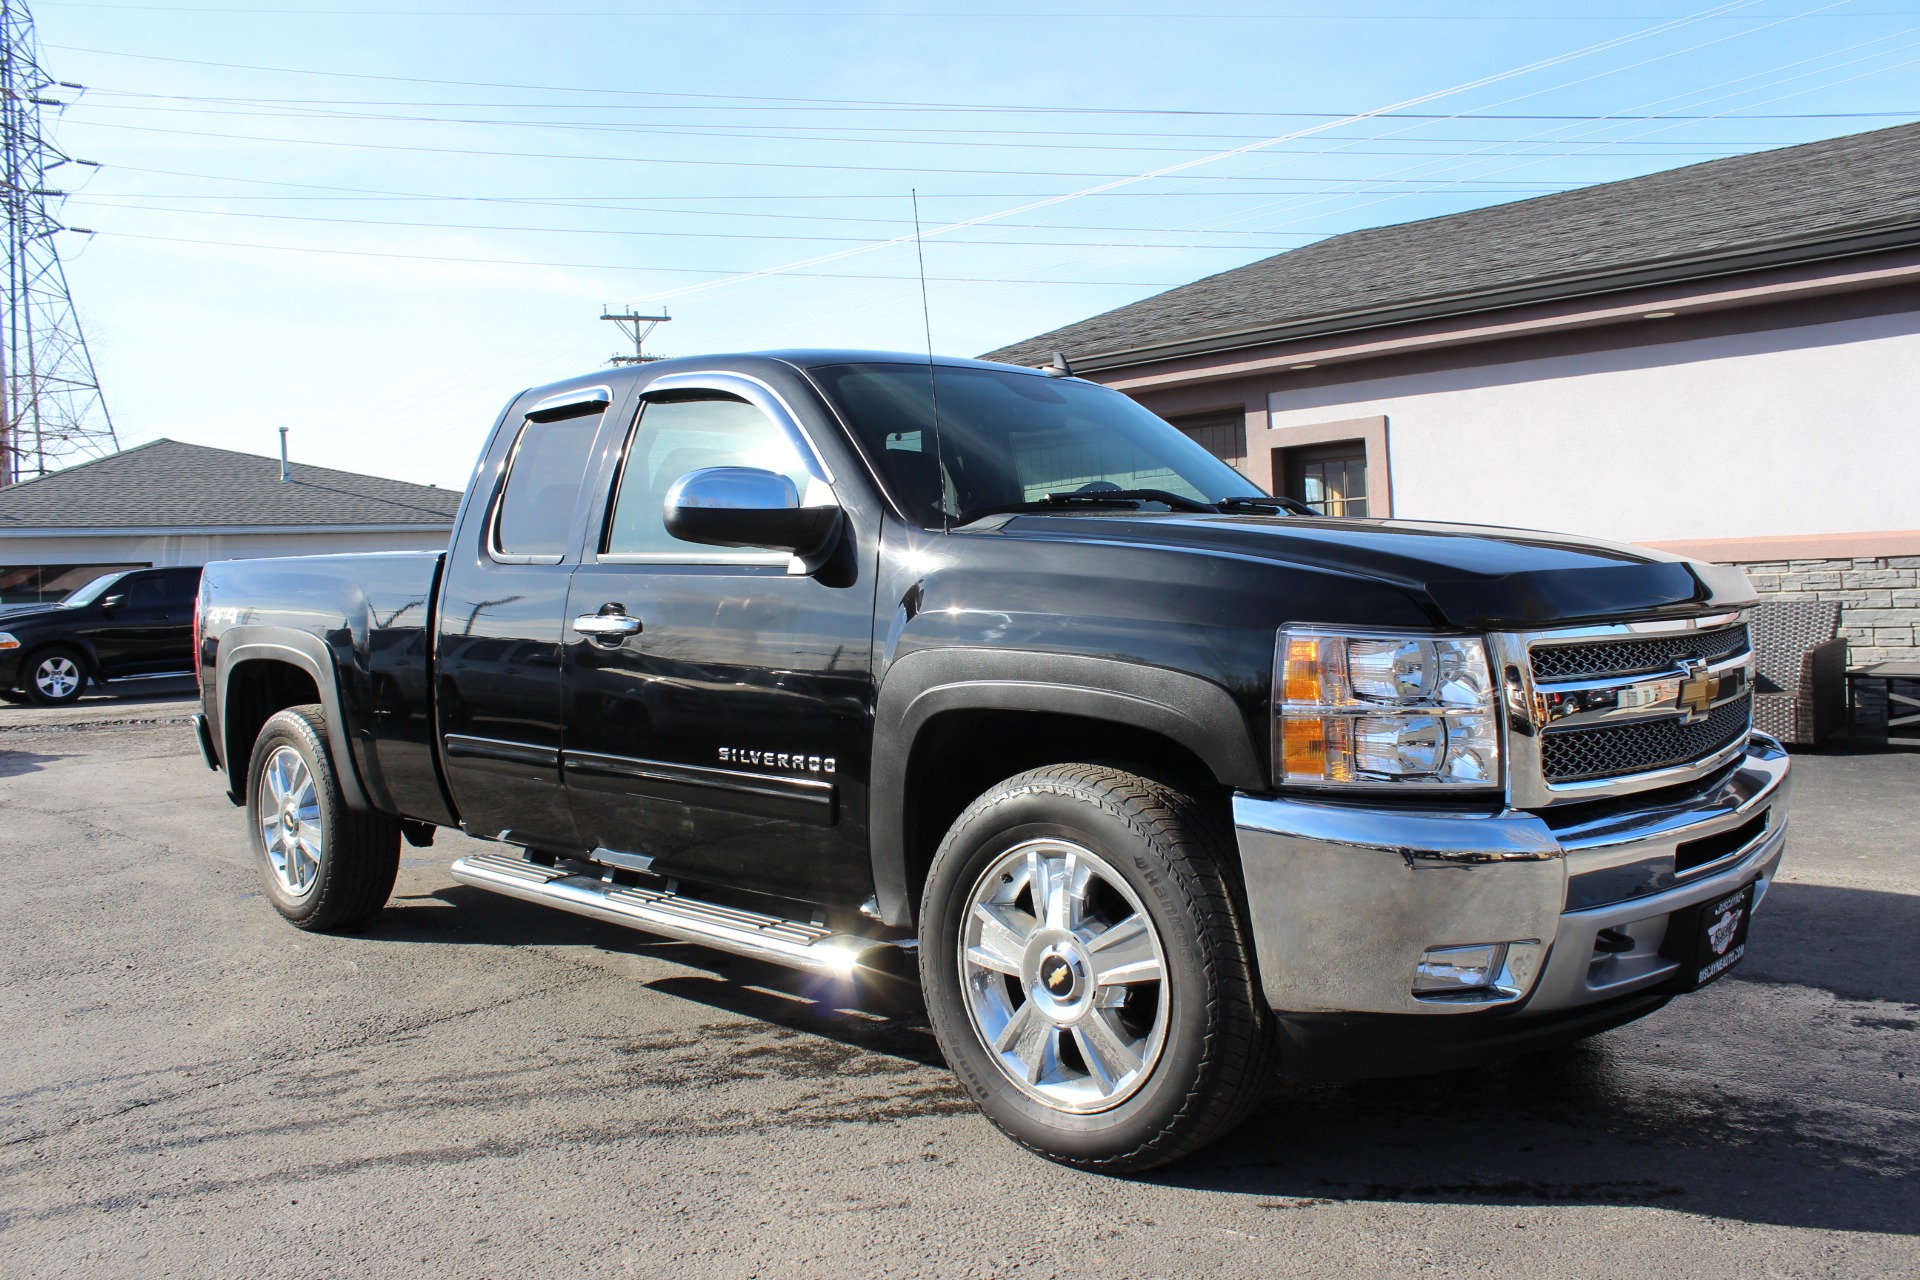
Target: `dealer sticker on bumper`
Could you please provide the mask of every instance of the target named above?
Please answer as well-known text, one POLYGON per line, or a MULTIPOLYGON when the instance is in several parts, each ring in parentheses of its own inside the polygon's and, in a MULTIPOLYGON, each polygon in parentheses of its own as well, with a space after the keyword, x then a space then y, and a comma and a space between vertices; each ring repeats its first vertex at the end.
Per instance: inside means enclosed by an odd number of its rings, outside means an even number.
POLYGON ((1695 952, 1696 973, 1691 983, 1698 987, 1720 976, 1744 957, 1755 886, 1750 884, 1733 894, 1705 906, 1699 917, 1700 934, 1695 952))

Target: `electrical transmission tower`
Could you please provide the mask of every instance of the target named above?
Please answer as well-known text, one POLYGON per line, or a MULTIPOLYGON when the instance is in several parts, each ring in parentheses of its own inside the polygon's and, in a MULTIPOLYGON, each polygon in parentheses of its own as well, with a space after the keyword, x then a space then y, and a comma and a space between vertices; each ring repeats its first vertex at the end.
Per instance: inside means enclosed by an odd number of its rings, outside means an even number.
POLYGON ((82 86, 53 80, 39 67, 31 14, 20 0, 0 0, 0 199, 5 205, 5 292, 0 329, 0 487, 47 473, 75 460, 115 452, 119 445, 72 300, 55 237, 67 229, 54 213, 65 192, 58 188, 61 168, 94 163, 74 160, 55 147, 43 131, 43 108, 56 113, 72 99, 59 96, 82 86))
POLYGON ((672 318, 663 312, 659 315, 641 315, 628 312, 619 314, 607 313, 601 316, 602 320, 615 322, 623 334, 633 342, 634 350, 632 355, 616 354, 610 358, 610 363, 616 366, 645 363, 665 358, 659 355, 647 354, 644 350, 644 341, 659 324, 669 322, 672 318))

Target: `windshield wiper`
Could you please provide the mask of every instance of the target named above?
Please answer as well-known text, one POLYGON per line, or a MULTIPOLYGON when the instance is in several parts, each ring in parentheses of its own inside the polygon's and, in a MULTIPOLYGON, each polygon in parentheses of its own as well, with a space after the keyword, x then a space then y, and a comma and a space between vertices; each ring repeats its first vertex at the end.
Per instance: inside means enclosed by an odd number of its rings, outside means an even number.
POLYGON ((1044 499, 981 508, 961 513, 953 519, 956 526, 994 515, 1052 511, 1080 507, 1136 507, 1143 502, 1156 502, 1182 513, 1217 514, 1233 512, 1287 512, 1291 514, 1312 516, 1320 513, 1293 498, 1237 495, 1209 502, 1162 490, 1141 488, 1076 491, 1048 493, 1044 499))
POLYGON ((1243 496, 1237 495, 1219 499, 1214 508, 1221 512, 1242 511, 1284 511, 1295 515, 1316 516, 1322 513, 1303 503, 1290 498, 1275 496, 1243 496))
POLYGON ((1100 500, 1111 500, 1136 502, 1158 502, 1173 510, 1194 513, 1217 513, 1217 508, 1211 503, 1159 489, 1140 488, 1048 493, 1044 505, 1066 506, 1096 503, 1100 500))
POLYGON ((998 514, 1029 513, 1062 510, 1077 507, 1135 507, 1144 502, 1158 502, 1173 510, 1194 513, 1217 513, 1217 508, 1211 503, 1158 489, 1109 489, 1049 493, 1043 499, 985 507, 964 512, 955 517, 956 525, 998 514))

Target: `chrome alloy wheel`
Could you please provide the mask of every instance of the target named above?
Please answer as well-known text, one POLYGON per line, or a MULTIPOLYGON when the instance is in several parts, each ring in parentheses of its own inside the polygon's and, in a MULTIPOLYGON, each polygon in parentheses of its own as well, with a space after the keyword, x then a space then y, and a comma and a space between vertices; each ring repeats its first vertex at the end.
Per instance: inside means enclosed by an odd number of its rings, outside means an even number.
POLYGON ((60 700, 71 696, 81 682, 81 673, 76 663, 64 654, 52 654, 35 665, 32 678, 36 687, 42 695, 53 700, 60 700))
POLYGON ((302 897, 314 887, 325 849, 317 788, 306 761, 293 747, 283 745, 276 747, 267 760, 261 778, 265 794, 259 797, 257 811, 263 846, 279 885, 292 897, 302 897))
POLYGON ((974 1030, 999 1067, 1022 1092, 1056 1110, 1075 1113, 1101 1112, 1121 1104, 1144 1084, 1161 1053, 1169 1019, 1165 956, 1155 929, 1133 889, 1104 860, 1080 845, 1052 837, 1022 843, 998 857, 976 882, 968 898, 959 949, 962 988, 974 1030))

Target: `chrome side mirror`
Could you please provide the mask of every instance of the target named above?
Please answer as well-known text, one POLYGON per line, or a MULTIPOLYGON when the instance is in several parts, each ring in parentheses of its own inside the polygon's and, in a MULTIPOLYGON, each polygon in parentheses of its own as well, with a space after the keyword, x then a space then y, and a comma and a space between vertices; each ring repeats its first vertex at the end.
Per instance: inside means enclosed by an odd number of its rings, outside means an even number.
POLYGON ((678 479, 666 493, 663 512, 666 530, 680 540, 708 545, 785 550, 805 562, 808 573, 816 569, 836 543, 843 516, 839 506, 801 507, 798 490, 790 479, 772 471, 742 467, 715 467, 696 470, 678 479))
POLYGON ((99 602, 100 608, 105 612, 112 612, 125 606, 127 597, 123 594, 115 593, 103 597, 99 602))

